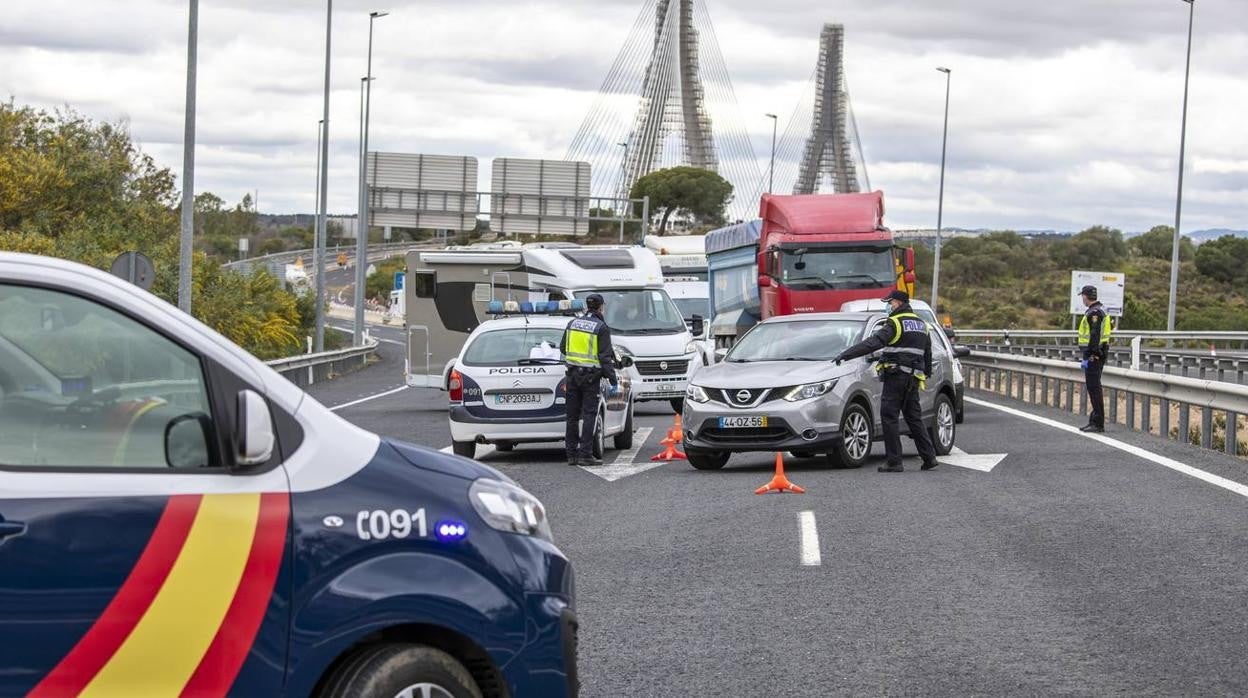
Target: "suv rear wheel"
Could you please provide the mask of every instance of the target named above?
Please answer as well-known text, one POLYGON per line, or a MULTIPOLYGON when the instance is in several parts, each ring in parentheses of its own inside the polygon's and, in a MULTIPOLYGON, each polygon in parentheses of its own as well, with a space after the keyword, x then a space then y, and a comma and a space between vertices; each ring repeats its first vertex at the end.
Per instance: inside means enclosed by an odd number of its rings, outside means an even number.
POLYGON ((357 696, 379 696, 399 698, 419 697, 446 698, 481 698, 482 694, 467 670, 449 654, 427 646, 392 644, 365 649, 346 661, 336 672, 320 694, 324 698, 345 698, 357 696))
POLYGON ((873 442, 872 427, 870 415, 861 403, 853 402, 848 405, 842 415, 841 422, 840 438, 833 452, 829 454, 829 460, 832 465, 847 468, 858 468, 863 466, 870 456, 873 442))
POLYGON ((628 407, 628 411, 625 423, 623 429, 620 433, 613 437, 613 445, 616 450, 627 450, 631 448, 633 444, 634 424, 634 408, 631 402, 628 407))

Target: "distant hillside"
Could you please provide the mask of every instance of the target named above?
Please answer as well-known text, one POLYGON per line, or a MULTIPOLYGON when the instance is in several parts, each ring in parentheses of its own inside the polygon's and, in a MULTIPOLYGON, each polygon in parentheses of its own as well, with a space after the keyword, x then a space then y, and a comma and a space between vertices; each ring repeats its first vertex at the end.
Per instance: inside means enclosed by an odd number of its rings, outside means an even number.
POLYGON ((1228 235, 1241 238, 1248 238, 1248 231, 1243 230, 1221 229, 1208 229, 1191 232, 1185 235, 1198 244, 1204 242, 1220 238, 1228 235))

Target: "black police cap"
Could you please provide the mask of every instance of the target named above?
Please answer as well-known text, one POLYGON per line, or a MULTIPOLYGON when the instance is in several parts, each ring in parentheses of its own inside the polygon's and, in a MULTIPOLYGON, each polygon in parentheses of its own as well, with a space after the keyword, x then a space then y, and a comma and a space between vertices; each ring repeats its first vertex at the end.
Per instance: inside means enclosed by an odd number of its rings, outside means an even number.
POLYGON ((881 300, 885 302, 889 302, 895 300, 904 303, 910 303, 910 296, 905 291, 899 290, 895 290, 891 292, 881 300))
POLYGON ((586 298, 586 305, 591 309, 599 308, 605 303, 603 296, 597 293, 591 293, 586 298))
POLYGON ((1082 295, 1094 300, 1098 298, 1098 291, 1096 287, 1092 285, 1085 285, 1081 291, 1081 295, 1082 295))

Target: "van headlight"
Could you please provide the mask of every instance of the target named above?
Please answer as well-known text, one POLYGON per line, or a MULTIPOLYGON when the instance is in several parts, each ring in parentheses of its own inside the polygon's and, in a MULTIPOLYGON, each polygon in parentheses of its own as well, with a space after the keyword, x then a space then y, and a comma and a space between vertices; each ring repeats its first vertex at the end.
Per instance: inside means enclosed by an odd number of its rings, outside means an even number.
POLYGON ((476 511, 487 524, 496 530, 533 536, 547 540, 553 540, 544 508, 538 499, 518 486, 490 478, 482 478, 473 482, 469 490, 469 500, 476 511))
POLYGON ((696 403, 705 403, 710 401, 709 396, 701 386, 691 384, 687 387, 686 398, 696 403))
POLYGON ((687 345, 684 350, 684 355, 692 354, 696 353, 698 349, 697 344, 691 341, 687 345))
POLYGON ((788 393, 783 396, 786 401, 794 402, 811 399, 825 395, 831 391, 835 386, 837 381, 835 379, 826 381, 801 385, 790 389, 788 393))

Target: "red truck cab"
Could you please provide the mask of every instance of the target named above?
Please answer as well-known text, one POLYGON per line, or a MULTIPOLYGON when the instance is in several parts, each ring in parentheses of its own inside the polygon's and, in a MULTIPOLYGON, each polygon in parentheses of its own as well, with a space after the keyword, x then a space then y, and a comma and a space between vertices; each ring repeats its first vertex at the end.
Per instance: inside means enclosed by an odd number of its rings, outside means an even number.
POLYGON ((758 243, 758 278, 761 318, 800 313, 839 311, 845 302, 862 299, 878 299, 898 286, 913 294, 914 276, 914 251, 895 248, 892 233, 884 224, 883 192, 830 195, 763 195, 760 205, 761 228, 758 243))

